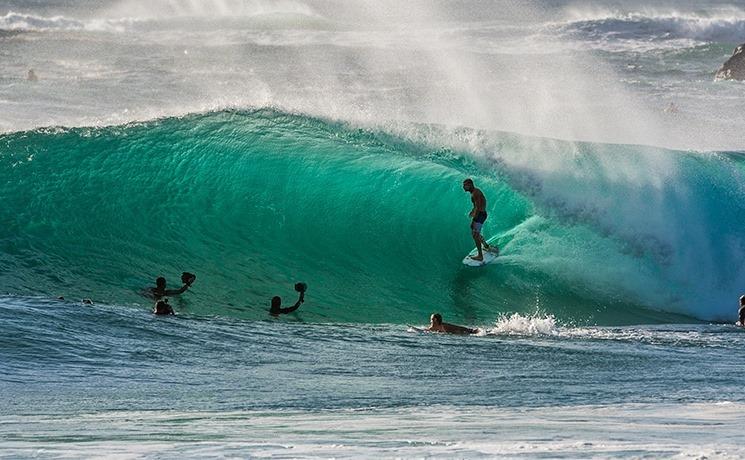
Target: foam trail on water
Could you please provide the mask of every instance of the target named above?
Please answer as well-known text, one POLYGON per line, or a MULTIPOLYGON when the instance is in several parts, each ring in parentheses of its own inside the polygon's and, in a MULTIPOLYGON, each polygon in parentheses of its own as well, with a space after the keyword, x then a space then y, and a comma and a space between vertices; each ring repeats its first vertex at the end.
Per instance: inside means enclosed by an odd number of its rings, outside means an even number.
POLYGON ((553 315, 548 315, 539 313, 535 313, 531 315, 522 315, 518 313, 514 313, 509 315, 504 314, 499 317, 493 326, 486 329, 486 334, 511 335, 558 335, 558 329, 556 319, 553 315))

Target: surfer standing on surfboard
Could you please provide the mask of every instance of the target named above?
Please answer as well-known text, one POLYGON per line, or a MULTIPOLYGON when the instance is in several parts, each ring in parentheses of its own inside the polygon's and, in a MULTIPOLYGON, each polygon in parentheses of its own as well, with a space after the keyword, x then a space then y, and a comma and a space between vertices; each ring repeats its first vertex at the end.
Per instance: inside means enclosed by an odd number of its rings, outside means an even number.
POLYGON ((484 223, 487 218, 486 207, 487 203, 484 194, 480 189, 476 188, 472 179, 468 178, 463 181, 463 189, 471 194, 471 200, 473 204, 473 208, 469 215, 472 219, 471 224, 472 235, 477 248, 478 254, 474 256, 469 256, 474 260, 479 261, 483 261, 483 255, 482 248, 487 251, 492 251, 492 249, 487 243, 481 234, 481 230, 484 223))

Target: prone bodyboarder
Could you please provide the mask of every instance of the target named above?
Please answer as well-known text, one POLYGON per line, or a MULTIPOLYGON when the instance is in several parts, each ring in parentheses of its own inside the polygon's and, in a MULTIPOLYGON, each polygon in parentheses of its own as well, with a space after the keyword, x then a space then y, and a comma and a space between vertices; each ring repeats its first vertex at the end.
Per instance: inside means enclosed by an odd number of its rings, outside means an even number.
POLYGON ((439 313, 435 313, 431 315, 430 322, 430 326, 425 330, 432 332, 440 332, 454 334, 474 334, 480 331, 477 329, 473 329, 462 326, 442 322, 442 317, 439 313))

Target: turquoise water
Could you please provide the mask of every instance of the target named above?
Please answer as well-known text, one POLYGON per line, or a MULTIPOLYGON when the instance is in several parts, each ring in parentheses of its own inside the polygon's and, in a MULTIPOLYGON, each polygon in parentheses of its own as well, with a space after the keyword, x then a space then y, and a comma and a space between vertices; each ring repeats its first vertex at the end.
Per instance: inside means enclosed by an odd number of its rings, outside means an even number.
POLYGON ((182 270, 199 274, 194 289, 177 301, 178 308, 190 314, 263 320, 272 295, 293 296, 292 285, 298 279, 311 285, 302 318, 311 322, 407 323, 424 321, 434 309, 455 321, 492 322, 502 313, 551 313, 561 321, 579 324, 629 324, 730 318, 743 273, 735 270, 741 255, 731 249, 745 246, 739 227, 744 215, 742 160, 735 154, 694 154, 630 146, 567 143, 486 132, 451 134, 443 127, 411 125, 408 140, 398 135, 269 110, 217 112, 106 128, 48 129, 4 135, 0 142, 4 226, 0 231, 3 289, 15 294, 92 299, 110 304, 151 306, 138 293, 161 274, 176 284, 182 270), (469 197, 459 186, 464 177, 473 177, 489 199, 489 218, 485 230, 504 250, 498 264, 477 271, 459 263, 473 245, 468 228, 469 197), (434 143, 449 136, 480 136, 484 145, 475 151, 434 143), (543 170, 525 171, 524 162, 548 159, 543 170), (706 273, 695 273, 694 266, 706 267, 706 273))

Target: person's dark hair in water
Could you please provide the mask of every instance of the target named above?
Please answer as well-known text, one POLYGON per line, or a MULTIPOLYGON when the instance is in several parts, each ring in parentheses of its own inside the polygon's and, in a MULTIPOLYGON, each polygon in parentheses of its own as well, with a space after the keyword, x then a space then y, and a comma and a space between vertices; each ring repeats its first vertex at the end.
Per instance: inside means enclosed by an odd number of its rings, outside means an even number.
POLYGON ((441 314, 437 313, 436 313, 432 315, 431 318, 432 323, 437 324, 441 324, 442 322, 442 318, 441 314))
POLYGON ((173 309, 168 302, 167 299, 163 299, 157 301, 154 306, 153 311, 154 315, 176 315, 173 309))
POLYGON ((271 300, 270 311, 269 311, 272 316, 278 316, 281 314, 285 314, 290 313, 298 309, 304 301, 304 294, 307 289, 307 285, 304 283, 295 283, 295 290, 299 292, 299 296, 298 300, 295 305, 291 307, 283 308, 281 306, 281 297, 275 295, 271 300))
POLYGON ((745 326, 745 295, 742 295, 739 300, 740 307, 738 313, 739 319, 738 319, 740 327, 741 326, 745 326))

